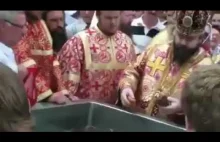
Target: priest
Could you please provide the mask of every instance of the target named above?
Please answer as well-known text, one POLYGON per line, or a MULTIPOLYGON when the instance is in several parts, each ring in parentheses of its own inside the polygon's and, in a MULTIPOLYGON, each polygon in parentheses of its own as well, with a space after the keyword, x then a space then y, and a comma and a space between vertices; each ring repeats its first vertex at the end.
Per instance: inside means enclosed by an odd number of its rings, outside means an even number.
POLYGON ((58 55, 63 77, 65 84, 71 95, 79 99, 89 99, 103 102, 113 104, 116 102, 117 96, 117 88, 120 76, 121 76, 122 72, 126 67, 129 64, 127 63, 135 60, 135 54, 133 45, 131 39, 125 34, 119 31, 120 18, 121 12, 119 11, 96 11, 94 18, 92 22, 91 28, 81 32, 71 38, 67 42, 62 48, 58 55))
POLYGON ((209 16, 208 11, 177 11, 177 24, 171 28, 167 31, 171 36, 171 40, 162 44, 155 44, 150 47, 137 58, 136 62, 130 63, 130 65, 125 69, 123 77, 120 81, 119 86, 121 94, 119 99, 124 107, 137 107, 144 111, 148 115, 159 117, 173 121, 179 124, 184 123, 184 118, 181 112, 173 114, 168 113, 164 115, 160 113, 159 107, 170 105, 167 97, 171 96, 177 98, 181 97, 179 96, 185 81, 194 69, 199 66, 212 64, 212 61, 208 53, 204 50, 203 45, 204 41, 206 38, 205 33, 205 29, 209 16))
POLYGON ((19 70, 28 70, 28 73, 33 73, 33 71, 35 75, 33 83, 35 87, 36 93, 31 94, 37 101, 38 102, 45 101, 58 104, 62 104, 68 101, 67 97, 66 97, 69 93, 64 86, 61 77, 61 72, 59 67, 59 63, 56 58, 56 57, 53 53, 52 43, 53 43, 51 36, 47 27, 45 23, 42 19, 42 11, 26 11, 26 14, 28 23, 27 28, 27 32, 22 40, 15 46, 13 48, 18 66, 19 70))

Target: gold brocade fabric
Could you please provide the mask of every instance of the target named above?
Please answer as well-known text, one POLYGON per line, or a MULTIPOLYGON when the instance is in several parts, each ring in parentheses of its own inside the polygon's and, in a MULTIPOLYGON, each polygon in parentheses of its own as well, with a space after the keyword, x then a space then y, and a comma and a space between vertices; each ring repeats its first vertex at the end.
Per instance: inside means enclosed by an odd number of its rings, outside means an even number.
POLYGON ((152 46, 148 48, 148 50, 138 57, 136 62, 131 64, 125 69, 124 74, 124 78, 120 81, 119 86, 120 90, 126 87, 131 87, 135 93, 137 101, 137 105, 145 110, 146 113, 152 115, 157 115, 158 113, 156 102, 159 99, 163 96, 170 96, 178 98, 180 97, 180 93, 185 81, 185 80, 194 69, 201 65, 209 65, 213 63, 210 57, 207 57, 207 55, 203 48, 184 65, 180 67, 172 62, 172 53, 173 48, 172 46, 172 42, 165 44, 157 44, 152 46))
POLYGON ((30 23, 27 27, 28 30, 26 35, 25 36, 13 49, 15 53, 16 60, 19 67, 23 67, 28 68, 34 66, 38 68, 38 72, 36 77, 35 80, 35 84, 38 98, 38 102, 48 97, 53 94, 57 93, 62 95, 67 94, 68 94, 68 92, 65 88, 61 78, 61 71, 59 67, 59 63, 56 58, 53 54, 52 41, 52 39, 48 30, 44 22, 45 21, 40 20, 35 23, 31 24, 30 23))
POLYGON ((69 40, 67 42, 62 49, 59 54, 59 59, 61 66, 62 72, 65 82, 66 87, 69 89, 72 95, 75 95, 82 99, 91 99, 114 104, 116 100, 117 96, 117 89, 118 83, 123 71, 127 67, 128 63, 134 61, 136 57, 131 39, 122 32, 118 31, 113 35, 109 37, 104 34, 100 31, 98 27, 94 27, 81 32, 69 40))

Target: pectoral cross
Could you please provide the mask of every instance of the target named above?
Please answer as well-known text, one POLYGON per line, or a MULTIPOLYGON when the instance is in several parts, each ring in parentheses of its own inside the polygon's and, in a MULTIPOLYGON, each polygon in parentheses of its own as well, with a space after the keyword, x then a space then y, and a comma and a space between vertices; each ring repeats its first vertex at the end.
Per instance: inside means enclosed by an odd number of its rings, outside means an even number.
POLYGON ((100 49, 93 44, 90 48, 94 53, 97 53, 97 49, 100 49))
POLYGON ((163 59, 162 57, 157 57, 155 61, 154 62, 150 61, 147 62, 147 66, 151 68, 150 75, 153 76, 154 76, 155 72, 158 70, 163 71, 165 68, 165 66, 161 64, 161 63, 163 59))

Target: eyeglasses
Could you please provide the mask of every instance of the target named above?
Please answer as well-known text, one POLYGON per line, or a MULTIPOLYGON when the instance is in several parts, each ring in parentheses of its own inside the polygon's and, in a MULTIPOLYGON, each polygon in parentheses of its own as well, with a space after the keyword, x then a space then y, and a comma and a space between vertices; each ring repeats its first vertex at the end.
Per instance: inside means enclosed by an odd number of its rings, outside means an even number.
POLYGON ((12 25, 13 26, 23 29, 26 25, 27 27, 27 23, 26 23, 23 25, 16 24, 11 22, 7 20, 3 20, 6 22, 12 25))

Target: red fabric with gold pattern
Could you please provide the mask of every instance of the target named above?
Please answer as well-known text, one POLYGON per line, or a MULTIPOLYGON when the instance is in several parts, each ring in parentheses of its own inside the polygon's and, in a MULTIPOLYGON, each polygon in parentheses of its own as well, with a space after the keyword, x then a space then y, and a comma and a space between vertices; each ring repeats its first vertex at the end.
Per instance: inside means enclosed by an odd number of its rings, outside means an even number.
POLYGON ((123 33, 119 32, 116 33, 114 38, 111 38, 111 43, 115 45, 114 47, 111 47, 106 44, 110 41, 100 33, 93 29, 89 29, 85 31, 88 42, 86 48, 82 40, 79 35, 74 36, 73 38, 67 41, 58 55, 61 69, 65 79, 65 84, 68 89, 72 95, 75 95, 81 99, 89 99, 96 100, 112 104, 116 102, 117 96, 117 88, 119 80, 122 74, 123 69, 119 69, 118 65, 125 65, 125 68, 128 63, 136 58, 135 54, 134 49, 131 50, 125 46, 131 43, 126 43, 127 39, 125 38, 123 33), (90 64, 86 59, 84 58, 89 58, 90 64), (115 62, 111 63, 113 59, 115 62), (106 69, 110 67, 112 69, 106 69), (86 68, 86 63, 87 65, 88 68, 86 68))
POLYGON ((39 96, 41 95, 45 95, 46 92, 46 96, 40 98, 45 98, 49 96, 47 95, 52 95, 52 93, 48 94, 48 92, 52 91, 54 93, 64 90, 65 88, 62 82, 61 77, 61 72, 59 67, 59 63, 58 65, 52 65, 55 61, 59 62, 54 57, 52 50, 52 46, 49 39, 46 31, 44 25, 43 27, 42 21, 40 21, 33 24, 29 24, 27 28, 28 28, 27 34, 25 36, 14 48, 14 49, 16 60, 19 66, 24 66, 27 68, 32 66, 36 66, 38 69, 38 75, 37 73, 35 80, 35 84, 38 97, 38 102, 39 101, 43 99, 39 100, 39 96))

